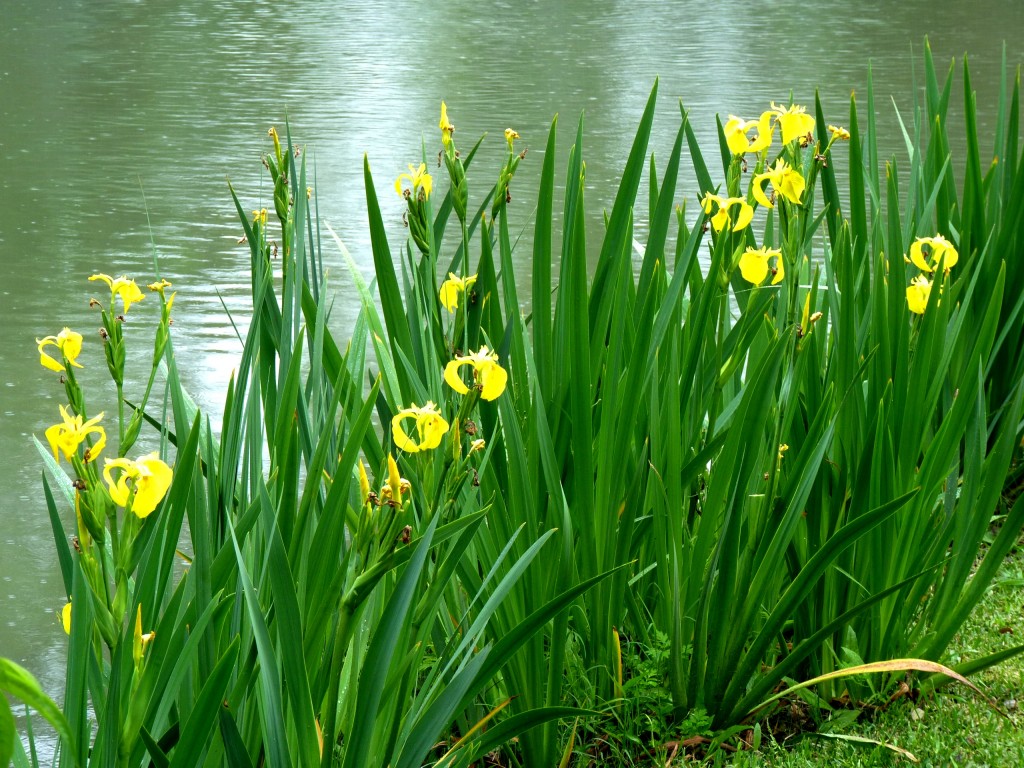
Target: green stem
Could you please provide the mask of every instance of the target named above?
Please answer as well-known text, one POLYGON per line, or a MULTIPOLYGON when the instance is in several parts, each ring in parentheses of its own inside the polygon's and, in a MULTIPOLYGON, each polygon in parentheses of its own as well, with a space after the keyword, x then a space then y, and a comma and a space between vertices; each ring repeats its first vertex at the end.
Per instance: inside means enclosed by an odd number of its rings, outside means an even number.
POLYGON ((324 741, 321 759, 321 768, 330 768, 333 762, 334 747, 336 743, 337 713, 340 687, 341 669, 349 637, 349 627, 356 608, 352 600, 352 591, 350 590, 341 602, 331 659, 329 689, 325 704, 326 708, 323 736, 324 741))
POLYGON ((125 437, 124 399, 123 396, 123 384, 119 382, 116 384, 118 408, 119 430, 119 456, 123 456, 122 449, 125 437))
MULTIPOLYGON (((464 278, 470 276, 469 265, 469 237, 468 230, 465 219, 460 219, 462 235, 463 253, 463 258, 462 275, 464 278)), ((469 341, 468 302, 463 302, 465 309, 463 317, 463 343, 462 348, 463 354, 470 354, 469 341)))

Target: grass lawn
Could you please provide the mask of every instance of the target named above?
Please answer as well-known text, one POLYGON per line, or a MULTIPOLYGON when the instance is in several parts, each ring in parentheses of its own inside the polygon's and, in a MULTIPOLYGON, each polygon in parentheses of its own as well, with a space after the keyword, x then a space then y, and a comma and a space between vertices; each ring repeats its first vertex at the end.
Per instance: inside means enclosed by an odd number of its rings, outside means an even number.
MULTIPOLYGON (((949 686, 932 697, 914 703, 908 699, 900 700, 873 718, 838 729, 839 734, 888 743, 910 752, 924 766, 1024 766, 1024 716, 1020 694, 1024 685, 1024 657, 1019 656, 976 675, 973 680, 1000 705, 1007 717, 998 714, 974 693, 961 687, 949 686)), ((951 662, 970 659, 1024 642, 1024 545, 1013 552, 1007 560, 1000 575, 950 648, 951 662)), ((911 765, 910 760, 884 747, 846 742, 807 734, 799 742, 782 745, 771 741, 758 753, 736 754, 729 764, 739 766, 762 766, 766 768, 801 768, 805 766, 870 766, 911 765)))

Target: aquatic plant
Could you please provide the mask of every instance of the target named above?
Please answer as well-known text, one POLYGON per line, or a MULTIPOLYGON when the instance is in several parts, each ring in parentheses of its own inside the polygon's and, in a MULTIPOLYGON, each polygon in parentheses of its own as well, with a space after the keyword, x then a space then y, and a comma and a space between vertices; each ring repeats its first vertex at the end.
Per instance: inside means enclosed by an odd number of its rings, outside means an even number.
MULTIPOLYGON (((626 675, 639 668, 671 694, 670 719, 724 736, 799 690, 860 700, 886 692, 912 670, 926 689, 998 662, 1024 646, 947 668, 942 655, 1022 529, 1024 504, 1001 494, 1018 480, 1024 387, 1022 267, 1014 260, 1024 189, 1019 163, 1019 78, 1001 100, 993 164, 983 167, 965 61, 967 154, 962 185, 955 184, 946 128, 953 69, 941 85, 927 48, 924 98, 908 128, 909 176, 878 163, 873 92, 863 114, 853 99, 845 128, 827 124, 820 106, 770 105, 753 119, 731 116, 719 130, 717 182, 684 112, 664 169, 647 153, 658 89, 650 95, 598 244, 588 241, 582 118, 566 152, 562 211, 556 214, 557 120, 547 136, 532 224, 531 307, 526 314, 517 289, 511 182, 527 166, 514 129, 504 131, 508 152, 494 184, 476 197, 466 175, 480 142, 464 153, 444 102, 438 126, 440 180, 416 157, 393 185, 406 202, 407 239, 393 254, 368 159, 363 163, 375 281, 367 282, 342 242, 324 250, 301 151, 270 130, 275 219, 234 199, 251 256, 253 309, 218 429, 197 409, 180 381, 164 279, 149 286, 162 299, 148 381, 138 405, 124 394, 127 345, 120 316, 143 295, 131 279, 97 275, 111 290, 101 307, 105 361, 117 388, 118 456, 111 458, 102 413, 92 418, 74 369, 93 362, 92 347, 70 328, 37 341, 43 368, 62 377, 67 403, 39 449, 51 477, 43 487, 70 603, 61 614, 70 639, 63 714, 13 664, 0 664, 0 685, 42 713, 60 733, 59 765, 469 766, 497 748, 510 765, 568 765, 582 731, 615 716, 637 688, 626 675), (340 257, 360 296, 360 312, 341 342, 332 328, 324 261, 340 257), (685 146, 697 179, 689 212, 680 182, 685 146), (656 650, 658 664, 623 663, 623 647, 656 650), (148 424, 156 452, 128 456, 148 424), (163 408, 149 402, 157 379, 164 385, 163 408), (75 515, 70 547, 61 512, 75 515), (836 166, 845 165, 848 188, 841 196, 836 166)), ((0 759, 30 764, 0 697, 0 759)))

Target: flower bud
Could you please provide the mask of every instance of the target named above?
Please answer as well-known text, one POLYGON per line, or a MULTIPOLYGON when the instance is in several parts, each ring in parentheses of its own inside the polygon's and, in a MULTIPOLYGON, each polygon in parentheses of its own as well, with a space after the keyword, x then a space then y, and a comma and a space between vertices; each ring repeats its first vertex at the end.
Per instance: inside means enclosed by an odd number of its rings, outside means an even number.
POLYGON ((370 491, 370 486, 368 477, 363 462, 359 458, 358 464, 360 495, 362 503, 365 506, 368 502, 370 491))
POLYGON ((390 491, 392 500, 396 502, 400 507, 401 503, 402 479, 396 462, 393 456, 389 454, 388 459, 388 487, 390 491))

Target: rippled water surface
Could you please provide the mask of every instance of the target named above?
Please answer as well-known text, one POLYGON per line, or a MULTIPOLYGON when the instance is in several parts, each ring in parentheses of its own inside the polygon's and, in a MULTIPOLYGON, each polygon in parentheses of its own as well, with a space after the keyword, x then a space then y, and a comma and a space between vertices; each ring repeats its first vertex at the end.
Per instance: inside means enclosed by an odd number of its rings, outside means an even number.
MULTIPOLYGON (((27 665, 56 696, 61 691, 64 638, 55 615, 65 601, 40 485, 41 462, 30 439, 58 419, 63 387, 37 364, 34 339, 69 325, 85 333, 86 384, 93 410, 116 411, 104 380, 97 316, 88 309, 92 273, 126 274, 151 282, 155 258, 177 290, 174 330, 189 389, 215 415, 240 346, 225 309, 245 325, 249 260, 226 183, 230 180, 247 210, 269 204, 259 156, 268 149, 267 128, 288 121, 315 174, 319 210, 369 272, 362 162, 367 152, 392 235, 401 238, 401 200, 389 190, 407 163, 436 153, 438 105, 446 99, 463 148, 485 131, 490 135, 470 176, 477 194, 494 180, 505 127, 516 127, 530 151, 515 182, 512 212, 528 222, 547 128, 560 112, 560 167, 579 114, 585 111, 588 205, 595 213, 608 206, 653 80, 661 78, 653 149, 666 158, 684 104, 706 148, 715 147, 714 114, 758 115, 771 100, 812 104, 816 85, 830 122, 846 123, 850 92, 865 96, 869 59, 873 66, 883 154, 902 153, 892 100, 909 120, 915 73, 920 82, 922 37, 929 35, 937 62, 969 53, 984 137, 993 123, 1004 38, 1011 68, 1024 59, 1024 4, 990 0, 833 3, 816 1, 727 3, 594 0, 590 2, 447 2, 191 0, 176 2, 117 0, 4 0, 0 36, 0 654, 27 665)), ((327 248, 334 289, 334 323, 341 333, 356 311, 340 260, 327 248)), ((148 353, 154 300, 131 310, 128 341, 148 353)), ((682 188, 693 200, 693 183, 687 175, 682 188)), ((954 93, 954 117, 963 100, 954 93)))

